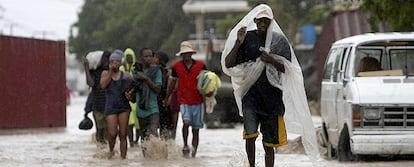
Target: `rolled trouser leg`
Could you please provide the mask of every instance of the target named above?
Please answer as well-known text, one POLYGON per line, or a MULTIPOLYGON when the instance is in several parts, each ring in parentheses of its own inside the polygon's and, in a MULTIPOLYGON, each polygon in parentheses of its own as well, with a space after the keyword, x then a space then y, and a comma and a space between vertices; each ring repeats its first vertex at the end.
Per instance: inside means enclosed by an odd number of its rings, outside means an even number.
POLYGON ((96 120, 97 133, 96 134, 96 141, 102 143, 106 144, 107 132, 107 125, 105 115, 103 112, 95 111, 93 113, 96 120))
POLYGON ((105 129, 103 128, 98 128, 96 138, 97 138, 97 142, 104 143, 105 144, 106 143, 105 136, 105 129))

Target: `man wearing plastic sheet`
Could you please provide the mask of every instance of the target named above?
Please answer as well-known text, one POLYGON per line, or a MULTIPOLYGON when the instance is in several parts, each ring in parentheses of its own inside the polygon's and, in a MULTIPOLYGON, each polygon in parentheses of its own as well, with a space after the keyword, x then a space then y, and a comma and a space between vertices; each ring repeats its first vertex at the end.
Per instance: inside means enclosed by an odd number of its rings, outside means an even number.
POLYGON ((285 124, 285 120, 289 128, 304 136, 305 150, 315 156, 319 155, 317 148, 316 139, 309 111, 303 86, 303 79, 300 67, 297 61, 293 51, 288 41, 273 18, 273 13, 269 6, 265 5, 260 5, 251 10, 235 27, 231 32, 226 43, 225 49, 222 54, 222 62, 223 70, 226 74, 231 76, 236 100, 240 113, 243 116, 244 126, 243 138, 246 139, 246 151, 250 166, 255 166, 255 141, 259 134, 258 130, 259 126, 263 137, 262 141, 265 152, 265 161, 266 167, 274 166, 274 148, 287 144, 287 138, 285 124), (310 127, 310 132, 305 132, 304 127, 310 127), (297 120, 290 120, 284 117, 294 118, 297 120))

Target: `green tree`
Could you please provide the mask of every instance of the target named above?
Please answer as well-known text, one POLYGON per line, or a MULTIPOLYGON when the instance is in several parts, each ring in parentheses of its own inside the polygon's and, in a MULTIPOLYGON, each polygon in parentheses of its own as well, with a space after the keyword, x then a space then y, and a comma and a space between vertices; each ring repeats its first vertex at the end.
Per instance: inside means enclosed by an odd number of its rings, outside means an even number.
POLYGON ((106 23, 102 20, 106 20, 103 13, 105 12, 105 6, 106 0, 86 0, 84 5, 82 8, 82 12, 78 14, 79 20, 72 26, 72 30, 69 39, 69 52, 77 54, 78 59, 80 59, 80 56, 83 55, 92 50, 96 50, 97 48, 101 48, 100 43, 94 35, 95 30, 103 28, 106 23), (77 29, 78 35, 74 37, 73 30, 75 28, 77 29))
POLYGON ((388 25, 391 31, 414 31, 414 1, 412 0, 365 0, 362 6, 361 5, 362 10, 366 11, 371 14, 369 20, 371 27, 374 31, 379 31, 377 26, 380 21, 388 25))
POLYGON ((144 47, 148 47, 157 50, 163 50, 171 54, 176 52, 179 42, 186 39, 190 28, 187 23, 190 18, 184 14, 181 7, 185 0, 119 0, 115 1, 97 0, 86 0, 81 12, 79 14, 78 22, 74 25, 78 30, 78 34, 70 37, 69 42, 70 52, 75 53, 79 59, 92 50, 101 50, 124 49, 128 47, 132 48, 137 52, 144 47))

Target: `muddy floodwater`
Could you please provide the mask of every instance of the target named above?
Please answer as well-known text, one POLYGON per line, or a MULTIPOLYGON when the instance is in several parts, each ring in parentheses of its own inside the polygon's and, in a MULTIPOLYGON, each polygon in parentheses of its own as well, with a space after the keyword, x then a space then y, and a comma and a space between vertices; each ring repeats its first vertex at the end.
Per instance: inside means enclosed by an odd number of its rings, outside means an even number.
MULTIPOLYGON (((244 150, 244 140, 242 140, 242 125, 236 125, 235 128, 221 129, 205 129, 200 130, 200 143, 196 158, 183 158, 181 151, 182 146, 181 125, 181 119, 178 127, 176 140, 164 142, 159 140, 155 140, 151 143, 147 143, 151 150, 148 157, 144 158, 139 147, 128 147, 127 159, 121 160, 119 153, 119 145, 117 144, 115 148, 115 155, 110 158, 107 145, 99 145, 93 141, 93 136, 94 130, 83 131, 78 129, 78 124, 83 116, 83 106, 85 101, 85 97, 74 97, 71 104, 67 108, 67 127, 63 128, 27 129, 12 130, 8 129, 0 129, 0 167, 28 166, 32 167, 49 166, 58 167, 63 166, 71 167, 80 166, 89 167, 124 166, 155 167, 246 167, 247 162, 244 150)), ((383 167, 390 166, 397 167, 414 166, 414 160, 372 161, 341 163, 335 160, 329 160, 321 159, 317 161, 311 161, 306 155, 302 154, 303 150, 296 139, 297 135, 291 134, 289 138, 289 146, 279 150, 275 158, 277 167, 340 166, 383 167)), ((257 167, 264 167, 264 153, 259 137, 256 146, 257 167)))

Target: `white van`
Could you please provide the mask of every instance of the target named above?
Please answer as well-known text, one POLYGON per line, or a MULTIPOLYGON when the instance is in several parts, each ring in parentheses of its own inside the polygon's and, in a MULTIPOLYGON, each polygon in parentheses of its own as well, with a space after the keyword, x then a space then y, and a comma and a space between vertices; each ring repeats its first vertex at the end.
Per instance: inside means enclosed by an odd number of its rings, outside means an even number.
POLYGON ((357 155, 401 155, 405 154, 414 155, 414 32, 409 33, 370 33, 349 37, 335 42, 331 48, 325 64, 321 88, 321 106, 322 128, 325 145, 328 149, 328 158, 335 154, 340 161, 351 161, 357 155))

